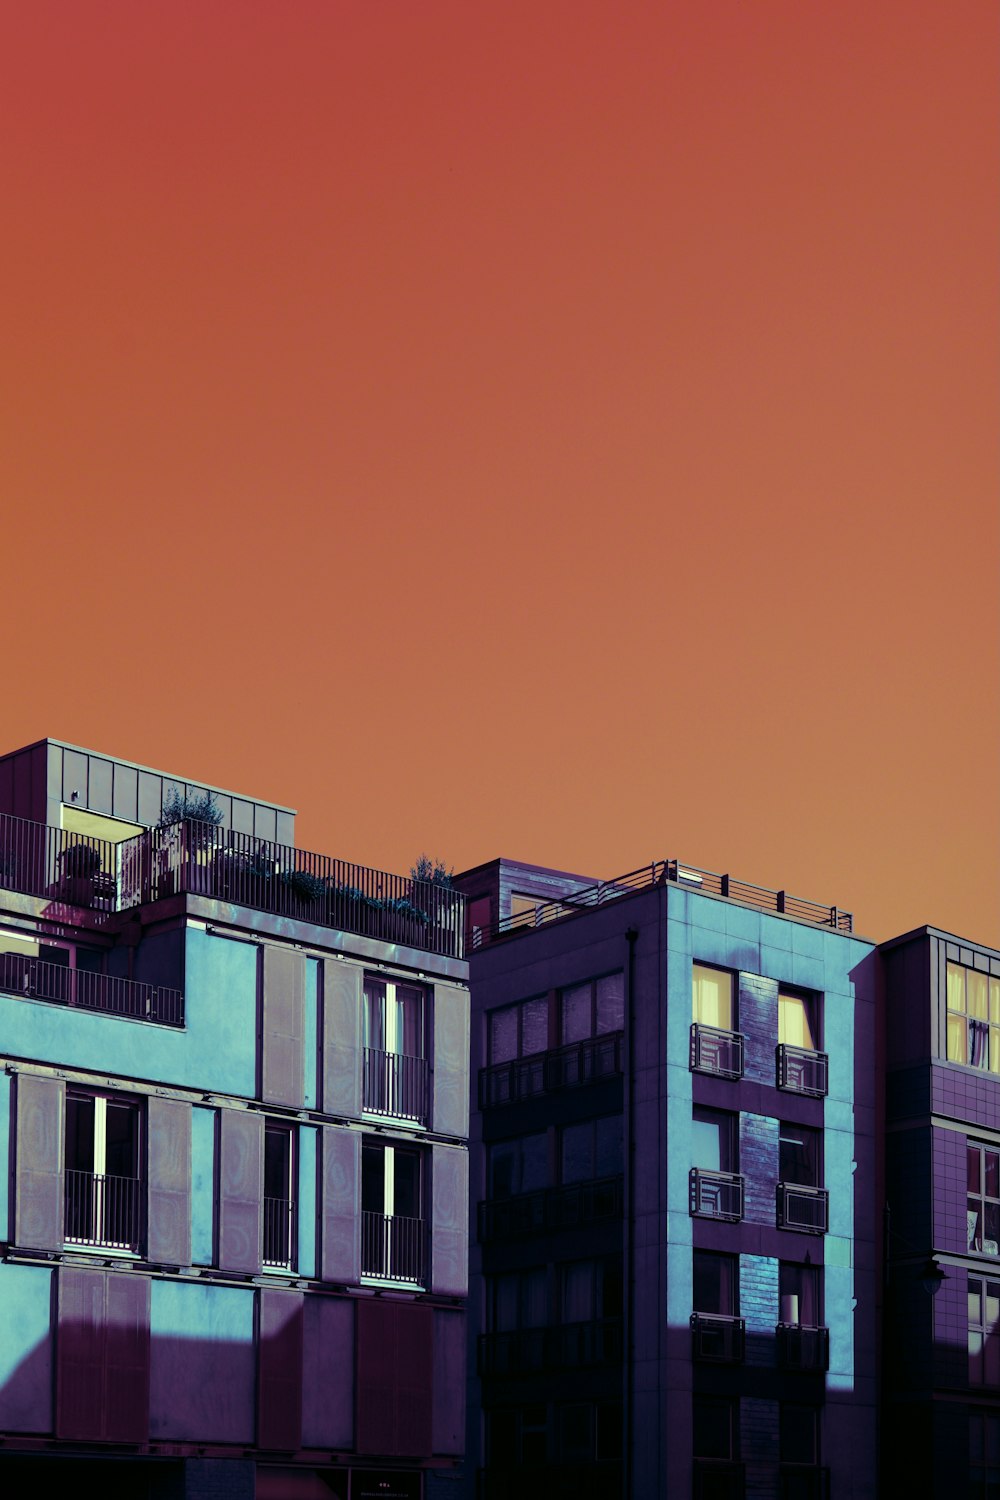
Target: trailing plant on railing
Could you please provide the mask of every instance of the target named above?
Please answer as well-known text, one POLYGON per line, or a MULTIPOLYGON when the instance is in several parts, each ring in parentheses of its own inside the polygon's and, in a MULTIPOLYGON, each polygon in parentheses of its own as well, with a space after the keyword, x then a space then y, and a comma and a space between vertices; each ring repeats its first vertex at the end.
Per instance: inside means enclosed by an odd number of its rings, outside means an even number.
POLYGON ((361 905, 372 911, 388 913, 408 917, 426 925, 430 920, 427 912, 404 897, 382 898, 369 895, 356 887, 331 883, 328 887, 331 897, 338 898, 361 905))
POLYGON ((306 871, 294 870, 282 872, 279 877, 293 895, 306 902, 318 901, 324 898, 328 890, 328 882, 306 871))

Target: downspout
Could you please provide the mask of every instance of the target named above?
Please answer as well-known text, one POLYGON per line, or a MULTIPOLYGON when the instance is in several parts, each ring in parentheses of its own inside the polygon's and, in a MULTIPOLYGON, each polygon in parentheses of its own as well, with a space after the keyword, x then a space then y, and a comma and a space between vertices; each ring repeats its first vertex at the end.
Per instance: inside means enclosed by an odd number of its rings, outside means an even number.
POLYGON ((637 927, 629 927, 625 933, 628 949, 625 976, 625 1014, 623 1072, 624 1158, 623 1239, 624 1274, 623 1279, 624 1361, 623 1378, 623 1500, 632 1500, 633 1440, 634 1328, 634 1239, 632 1217, 634 1194, 633 1111, 634 1089, 633 1085, 634 977, 635 944, 639 935, 637 927))

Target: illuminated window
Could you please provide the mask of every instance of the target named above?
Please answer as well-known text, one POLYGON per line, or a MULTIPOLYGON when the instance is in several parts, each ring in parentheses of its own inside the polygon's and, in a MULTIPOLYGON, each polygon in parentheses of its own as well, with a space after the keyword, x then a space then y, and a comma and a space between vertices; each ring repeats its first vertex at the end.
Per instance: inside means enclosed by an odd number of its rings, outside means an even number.
POLYGON ((1000 1074, 1000 979, 949 961, 947 965, 947 1059, 1000 1074))
POLYGON ((967 1147, 967 1247, 970 1251, 1000 1256, 1000 1151, 979 1143, 968 1141, 967 1147))
POLYGON ((818 1052, 821 1046, 819 1023, 819 1000, 816 995, 781 989, 778 996, 778 1043, 818 1052))
POLYGON ((695 963, 692 970, 692 1020, 696 1023, 727 1031, 735 1030, 736 1024, 733 975, 727 971, 695 963))

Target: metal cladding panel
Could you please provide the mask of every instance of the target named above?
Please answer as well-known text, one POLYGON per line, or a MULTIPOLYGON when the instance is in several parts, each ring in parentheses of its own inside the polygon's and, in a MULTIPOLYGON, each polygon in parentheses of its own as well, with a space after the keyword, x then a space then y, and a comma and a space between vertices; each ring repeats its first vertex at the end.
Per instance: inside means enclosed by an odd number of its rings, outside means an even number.
POLYGON ((87 806, 92 811, 106 815, 111 815, 113 806, 113 763, 101 757, 89 756, 89 794, 87 806))
POLYGON ((431 1290, 436 1293, 465 1297, 468 1288, 468 1152, 463 1148, 434 1145, 432 1152, 431 1290))
POLYGON ((115 763, 113 770, 113 800, 112 811, 114 816, 123 820, 134 823, 138 821, 138 768, 115 763))
POLYGON ((252 1112, 227 1109, 220 1112, 220 1145, 219 1264, 221 1269, 254 1273, 261 1271, 261 1217, 263 1186, 263 1150, 264 1116, 252 1112))
POLYGON ((430 1456, 432 1444, 433 1361, 433 1309, 426 1305, 376 1301, 358 1303, 357 1320, 356 1390, 357 1394, 356 1448, 359 1454, 416 1457, 430 1456))
POLYGON ((432 1128, 438 1133, 467 1138, 469 1131, 469 1045, 470 1027, 468 990, 440 983, 434 987, 433 1036, 433 1103, 432 1128))
POLYGON ((302 952, 276 945, 265 945, 263 952, 262 1099, 267 1102, 298 1108, 304 1104, 305 956, 302 952))
POLYGON ((105 1314, 105 1272, 60 1266, 57 1280, 56 1387, 56 1411, 55 1430, 58 1438, 99 1439, 104 1435, 106 1321, 105 1314))
POLYGON ((303 1368, 310 1373, 303 1390, 303 1445, 307 1447, 350 1450, 354 1444, 354 1358, 355 1303, 351 1298, 307 1295, 304 1304, 303 1368))
POLYGON ((61 1248, 64 1237, 63 1217, 64 1213, 63 1155, 65 1107, 65 1083, 61 1080, 19 1073, 17 1080, 15 1163, 15 1243, 21 1247, 54 1250, 61 1248))
POLYGON ((299 1292, 261 1289, 258 1294, 258 1400, 257 1443, 260 1448, 296 1451, 302 1444, 303 1331, 303 1294, 299 1292))
POLYGON ((321 1276, 323 1280, 356 1285, 360 1277, 360 1178, 361 1136, 356 1132, 330 1126, 322 1128, 322 1195, 321 1276))
POLYGON ((146 1442, 149 1436, 150 1337, 150 1282, 148 1278, 127 1274, 106 1273, 106 1311, 104 1436, 110 1440, 132 1443, 146 1442))
POLYGON ((433 1334, 433 1386, 432 1449, 435 1454, 461 1455, 464 1451, 466 1370, 466 1317, 463 1310, 434 1309, 433 1334))
POLYGON ((148 1209, 147 1254, 150 1260, 184 1266, 191 1264, 192 1109, 189 1103, 150 1096, 147 1102, 148 1139, 148 1209))
POLYGON ((360 1115, 360 1020, 363 974, 359 966, 337 960, 325 960, 323 968, 323 1053, 322 1106, 325 1113, 352 1118, 360 1115))

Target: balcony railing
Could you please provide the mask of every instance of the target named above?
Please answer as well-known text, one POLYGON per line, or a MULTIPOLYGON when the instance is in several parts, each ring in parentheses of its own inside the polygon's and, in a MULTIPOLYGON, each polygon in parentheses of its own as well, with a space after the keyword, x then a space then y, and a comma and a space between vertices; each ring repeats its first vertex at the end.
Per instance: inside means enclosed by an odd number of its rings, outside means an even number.
POLYGON ((696 1022, 692 1024, 690 1034, 690 1069, 731 1079, 738 1079, 743 1076, 744 1064, 744 1038, 742 1034, 717 1028, 696 1022))
POLYGON ((696 1361, 729 1364, 741 1363, 745 1356, 745 1321, 742 1317, 694 1312, 691 1316, 692 1340, 692 1356, 696 1361))
POLYGON ((544 1233, 620 1219, 623 1211, 623 1179, 620 1175, 600 1179, 538 1190, 504 1199, 488 1200, 478 1204, 478 1233, 481 1242, 544 1233))
POLYGON ((692 1215, 734 1222, 742 1220, 744 1207, 744 1179, 741 1174, 706 1170, 696 1167, 691 1169, 689 1180, 689 1207, 692 1215))
POLYGON ((120 977, 71 968, 35 957, 7 952, 0 954, 0 991, 113 1015, 178 1027, 184 1025, 184 997, 181 991, 135 981, 120 977))
POLYGON ((785 1368, 809 1371, 823 1371, 829 1368, 829 1328, 795 1324, 777 1324, 776 1329, 777 1357, 779 1365, 785 1368))
POLYGON ((479 1372, 484 1375, 501 1376, 539 1371, 604 1366, 619 1363, 622 1357, 622 1323, 620 1318, 614 1318, 491 1333, 480 1336, 478 1347, 479 1372))
POLYGON ((515 1102, 603 1080, 622 1074, 622 1032, 613 1032, 528 1057, 490 1066, 480 1071, 479 1084, 480 1107, 485 1108, 515 1102))
POLYGON ((735 1461, 695 1458, 693 1466, 693 1500, 743 1500, 745 1492, 745 1477, 743 1464, 735 1461))
POLYGON ((424 1220, 364 1211, 361 1216, 361 1274, 365 1277, 411 1284, 422 1284, 424 1279, 425 1225, 424 1220))
POLYGON ((66 1170, 65 1175, 65 1239, 67 1243, 138 1252, 141 1241, 142 1197, 142 1182, 137 1179, 91 1173, 77 1170, 66 1170))
POLYGON ((777 1186, 777 1227, 816 1234, 825 1234, 828 1227, 828 1191, 822 1188, 791 1183, 780 1182, 777 1186))
POLYGON ((294 1202, 286 1198, 263 1197, 263 1265, 277 1268, 292 1269, 294 1264, 293 1249, 294 1202))
POLYGON ((828 1057, 826 1053, 780 1043, 776 1050, 776 1080, 778 1088, 814 1097, 824 1097, 828 1091, 828 1057))
POLYGON ((472 945, 477 947, 575 915, 580 911, 599 906, 656 886, 675 883, 689 889, 718 896, 761 911, 777 913, 847 933, 853 930, 852 914, 834 906, 827 906, 792 896, 785 891, 764 888, 672 859, 654 862, 629 873, 542 902, 530 912, 521 912, 502 919, 493 928, 475 928, 472 945))
POLYGON ((0 817, 0 888, 46 898, 54 902, 108 912, 116 910, 116 845, 108 841, 81 835, 3 813, 0 817))
POLYGON ((425 1123, 427 1116, 427 1098, 428 1064, 424 1058, 367 1048, 364 1051, 363 1074, 363 1110, 368 1113, 425 1123))

